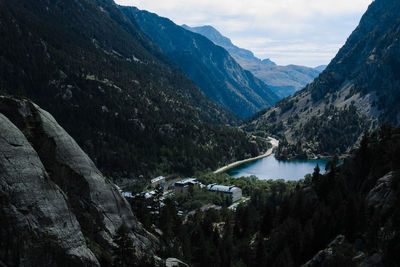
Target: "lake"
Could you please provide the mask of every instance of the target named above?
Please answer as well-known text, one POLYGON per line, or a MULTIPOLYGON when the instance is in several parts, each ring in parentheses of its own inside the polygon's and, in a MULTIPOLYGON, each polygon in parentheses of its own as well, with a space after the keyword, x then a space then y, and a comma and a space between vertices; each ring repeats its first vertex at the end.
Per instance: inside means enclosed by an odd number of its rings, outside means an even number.
POLYGON ((271 179, 298 180, 304 178, 305 175, 313 172, 316 165, 319 164, 321 174, 324 173, 326 164, 330 159, 307 160, 285 161, 280 161, 275 158, 274 155, 271 155, 262 159, 249 163, 237 166, 237 167, 228 170, 226 173, 233 177, 238 177, 256 175, 259 179, 266 180, 271 179))

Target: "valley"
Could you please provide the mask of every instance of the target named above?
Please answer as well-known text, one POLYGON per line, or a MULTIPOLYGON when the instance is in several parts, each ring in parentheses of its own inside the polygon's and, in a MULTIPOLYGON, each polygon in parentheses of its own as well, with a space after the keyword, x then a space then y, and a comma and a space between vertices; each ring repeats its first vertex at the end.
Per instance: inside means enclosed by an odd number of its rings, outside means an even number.
POLYGON ((228 52, 208 39, 183 28, 175 24, 166 18, 160 17, 154 14, 131 7, 120 7, 123 12, 133 21, 137 21, 142 30, 150 37, 152 41, 160 47, 167 56, 178 65, 189 78, 193 80, 206 96, 221 106, 231 111, 241 118, 245 118, 261 110, 274 105, 279 98, 266 84, 257 78, 250 72, 242 68, 228 52))
MULTIPOLYGON (((400 3, 396 0, 376 0, 371 3, 355 29, 330 63, 313 68, 295 65, 279 66, 268 58, 261 60, 251 51, 239 47, 212 26, 189 26, 135 7, 119 5, 112 0, 38 0, 0 0, 0 186, 0 266, 171 266, 176 263, 181 266, 396 266, 400 261, 400 98, 400 3)), ((229 15, 229 23, 246 17, 229 15)))
POLYGON ((327 66, 320 66, 316 68, 311 68, 303 66, 294 65, 280 66, 269 59, 264 59, 262 60, 254 56, 253 52, 236 46, 232 42, 230 39, 224 36, 213 27, 209 26, 190 27, 187 25, 183 25, 184 28, 202 35, 208 38, 216 44, 226 49, 239 64, 245 69, 249 71, 265 83, 278 95, 280 99, 287 97, 304 88, 307 84, 312 82, 325 68, 327 66))

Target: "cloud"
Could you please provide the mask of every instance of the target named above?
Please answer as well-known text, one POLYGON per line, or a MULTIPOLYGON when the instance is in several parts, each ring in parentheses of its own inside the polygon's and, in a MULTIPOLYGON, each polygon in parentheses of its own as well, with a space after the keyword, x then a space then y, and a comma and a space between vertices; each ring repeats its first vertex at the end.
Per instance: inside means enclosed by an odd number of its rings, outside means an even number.
POLYGON ((233 15, 248 14, 258 16, 263 16, 279 14, 291 14, 300 17, 305 17, 315 13, 323 15, 333 15, 358 12, 364 11, 366 6, 372 1, 368 0, 354 0, 350 1, 346 0, 260 0, 245 1, 241 0, 221 0, 217 1, 213 0, 169 0, 165 1, 153 0, 117 0, 117 3, 125 5, 132 5, 145 8, 149 8, 160 11, 171 11, 173 12, 182 10, 198 12, 214 12, 227 15, 233 15))
POLYGON ((260 58, 269 57, 281 64, 295 63, 304 65, 327 64, 344 42, 353 29, 357 26, 359 20, 372 0, 256 0, 249 1, 237 0, 163 0, 115 0, 118 4, 136 6, 141 9, 147 10, 169 18, 178 24, 187 24, 192 26, 211 25, 215 27, 223 34, 231 39, 236 44, 244 48, 251 50, 260 58), (303 50, 317 47, 319 52, 315 50, 303 50), (291 46, 295 42, 299 45, 296 47, 291 46), (277 46, 282 47, 278 54, 277 46), (290 51, 283 48, 293 47, 290 51))

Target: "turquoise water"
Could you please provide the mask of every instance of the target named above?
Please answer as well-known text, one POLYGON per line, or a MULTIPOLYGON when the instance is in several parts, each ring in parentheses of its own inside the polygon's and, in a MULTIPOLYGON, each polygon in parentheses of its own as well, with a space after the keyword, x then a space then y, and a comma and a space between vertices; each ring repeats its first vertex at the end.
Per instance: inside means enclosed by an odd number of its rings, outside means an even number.
POLYGON ((238 177, 256 175, 259 179, 266 180, 271 179, 298 180, 304 178, 305 174, 312 173, 316 165, 319 164, 321 174, 324 173, 326 164, 329 160, 328 159, 310 160, 286 161, 280 161, 275 158, 273 154, 271 156, 249 163, 238 166, 227 171, 228 174, 234 177, 238 177))

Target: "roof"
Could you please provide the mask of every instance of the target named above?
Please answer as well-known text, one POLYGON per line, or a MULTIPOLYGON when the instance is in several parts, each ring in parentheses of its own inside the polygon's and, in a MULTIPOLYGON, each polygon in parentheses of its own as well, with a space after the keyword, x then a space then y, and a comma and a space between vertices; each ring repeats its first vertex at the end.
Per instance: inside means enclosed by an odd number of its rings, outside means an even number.
POLYGON ((234 186, 228 186, 213 184, 211 184, 207 186, 207 189, 211 191, 215 191, 228 193, 232 193, 237 190, 242 190, 238 187, 234 186))
POLYGON ((196 178, 188 178, 175 182, 175 184, 183 185, 191 183, 194 184, 199 184, 199 183, 196 178))
POLYGON ((151 179, 151 183, 155 183, 161 180, 165 179, 165 177, 163 176, 159 176, 153 179, 151 179))
POLYGON ((131 192, 122 192, 122 195, 125 197, 133 198, 134 197, 131 192))

